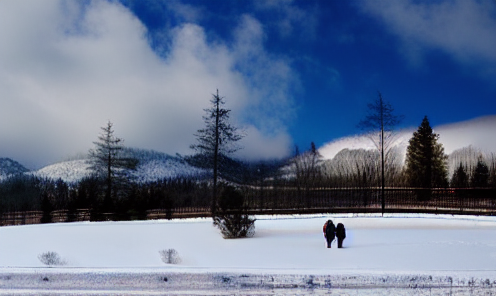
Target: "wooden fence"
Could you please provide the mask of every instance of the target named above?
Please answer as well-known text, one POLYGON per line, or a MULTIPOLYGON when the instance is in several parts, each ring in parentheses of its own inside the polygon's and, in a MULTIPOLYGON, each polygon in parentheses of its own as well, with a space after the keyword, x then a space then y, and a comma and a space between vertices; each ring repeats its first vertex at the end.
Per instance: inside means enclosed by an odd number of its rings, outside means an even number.
MULTIPOLYGON (((378 188, 336 188, 300 189, 292 187, 264 188, 260 187, 244 187, 243 191, 248 213, 260 215, 269 214, 348 213, 423 213, 446 214, 496 215, 496 189, 428 189, 406 188, 387 188, 384 192, 384 210, 382 206, 382 191, 378 188)), ((210 209, 203 204, 209 204, 204 202, 201 206, 180 207, 165 209, 151 209, 142 215, 132 216, 126 216, 125 219, 167 219, 201 217, 210 217, 210 209)), ((99 213, 92 216, 90 209, 81 209, 71 213, 65 210, 51 212, 52 222, 83 221, 95 221, 118 220, 123 219, 122 215, 111 213, 99 213)), ((39 211, 31 211, 27 212, 12 212, 0 214, 0 225, 20 225, 41 223, 43 212, 39 211)))
MULTIPOLYGON (((331 212, 339 211, 343 208, 349 209, 352 213, 369 212, 375 209, 382 211, 382 192, 380 188, 332 188, 306 189, 288 188, 263 189, 245 188, 245 194, 246 202, 251 210, 261 209, 260 211, 272 210, 303 209, 322 209, 331 212)), ((409 211, 422 212, 443 211, 456 213, 468 211, 485 215, 491 214, 496 215, 496 189, 429 189, 407 188, 386 188, 384 192, 384 212, 402 212, 409 211)))

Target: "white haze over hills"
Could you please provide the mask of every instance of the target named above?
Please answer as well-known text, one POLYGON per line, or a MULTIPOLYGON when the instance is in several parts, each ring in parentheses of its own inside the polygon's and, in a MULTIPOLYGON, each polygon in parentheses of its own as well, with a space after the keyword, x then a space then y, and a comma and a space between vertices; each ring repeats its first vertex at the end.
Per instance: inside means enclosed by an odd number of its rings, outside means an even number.
MULTIPOLYGON (((471 120, 450 124, 433 127, 433 131, 440 135, 439 142, 442 143, 446 154, 450 154, 456 150, 470 146, 477 148, 486 153, 496 152, 496 115, 475 118, 471 120)), ((322 146, 319 150, 324 159, 331 159, 335 157, 338 152, 344 149, 376 149, 372 141, 366 135, 355 135, 357 136, 346 137, 335 140, 322 146)), ((409 128, 399 131, 396 135, 392 146, 398 148, 405 153, 410 139, 418 128, 409 128)))
MULTIPOLYGON (((484 153, 496 153, 496 116, 486 116, 463 122, 433 127, 434 131, 440 135, 439 141, 443 144, 447 155, 463 148, 473 147, 475 152, 480 151, 484 153)), ((140 163, 134 175, 139 182, 146 182, 168 178, 194 176, 204 174, 204 170, 190 166, 179 157, 175 157, 164 153, 147 150, 133 149, 140 163)), ((56 179, 62 179, 70 184, 90 175, 89 166, 82 155, 78 158, 53 164, 29 173, 41 177, 56 179)), ((342 149, 360 149, 371 150, 376 148, 369 138, 364 135, 358 135, 342 138, 329 143, 320 148, 319 151, 326 160, 333 159, 342 149)), ((401 130, 397 135, 393 146, 402 152, 403 160, 408 142, 416 128, 401 130)), ((4 178, 10 174, 20 172, 14 171, 8 172, 6 167, 0 162, 0 179, 4 178)), ((450 177, 454 168, 450 167, 450 177)))

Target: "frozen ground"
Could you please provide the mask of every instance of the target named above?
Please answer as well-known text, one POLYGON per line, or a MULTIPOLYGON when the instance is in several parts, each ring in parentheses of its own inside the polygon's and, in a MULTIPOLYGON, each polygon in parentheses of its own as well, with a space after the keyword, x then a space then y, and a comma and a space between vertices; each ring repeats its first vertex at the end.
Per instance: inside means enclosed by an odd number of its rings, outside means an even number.
POLYGON ((194 219, 190 220, 92 223, 74 223, 0 227, 0 295, 247 295, 496 295, 496 217, 439 216, 429 215, 397 215, 385 217, 341 215, 303 216, 257 217, 255 237, 248 239, 224 240, 209 219, 194 219), (322 226, 327 219, 344 223, 348 232, 343 249, 326 249, 322 233, 322 226), (47 251, 55 251, 67 262, 66 266, 47 268, 39 261, 38 255, 47 251), (176 265, 166 265, 160 260, 159 251, 171 248, 176 249, 183 262, 176 265))

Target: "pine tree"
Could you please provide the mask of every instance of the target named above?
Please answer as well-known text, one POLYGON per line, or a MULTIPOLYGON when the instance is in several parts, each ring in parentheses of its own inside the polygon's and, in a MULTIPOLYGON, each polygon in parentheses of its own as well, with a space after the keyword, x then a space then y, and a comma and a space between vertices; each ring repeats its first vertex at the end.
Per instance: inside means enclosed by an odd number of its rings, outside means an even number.
POLYGON ((489 185, 489 169, 488 167, 481 156, 479 156, 477 164, 473 172, 471 180, 471 186, 475 188, 479 188, 488 187, 489 185))
POLYGON ((53 210, 53 205, 51 201, 50 200, 49 194, 47 192, 43 192, 42 194, 41 201, 41 211, 43 212, 41 220, 41 223, 50 223, 52 222, 52 218, 51 214, 53 210))
POLYGON ((451 187, 454 188, 467 188, 468 186, 468 176, 462 163, 460 163, 458 168, 457 168, 453 174, 451 181, 451 187))
POLYGON ((94 143, 96 148, 89 151, 89 168, 94 174, 96 176, 104 180, 105 190, 103 205, 103 210, 108 211, 112 209, 112 198, 116 197, 119 187, 128 180, 125 177, 126 170, 135 169, 137 165, 137 161, 134 159, 128 158, 123 155, 123 140, 114 136, 113 124, 109 121, 106 127, 101 128, 102 132, 98 139, 100 140, 94 143))
POLYGON ((217 197, 219 169, 221 160, 226 159, 228 155, 233 153, 241 148, 234 144, 243 138, 238 132, 237 128, 229 123, 230 110, 222 108, 225 103, 224 98, 219 96, 218 89, 216 95, 213 95, 210 101, 211 107, 203 110, 207 113, 203 118, 205 123, 205 128, 197 131, 196 137, 198 143, 195 145, 191 145, 191 148, 198 152, 205 161, 204 165, 213 170, 213 187, 211 207, 211 211, 214 216, 217 206, 217 197))
POLYGON ((443 187, 447 186, 447 157, 444 152, 444 149, 441 143, 438 143, 439 135, 434 133, 429 123, 427 116, 425 116, 421 124, 416 132, 414 132, 413 136, 409 141, 409 146, 407 147, 406 162, 406 175, 408 182, 411 187, 416 187, 426 189, 437 187, 443 187))

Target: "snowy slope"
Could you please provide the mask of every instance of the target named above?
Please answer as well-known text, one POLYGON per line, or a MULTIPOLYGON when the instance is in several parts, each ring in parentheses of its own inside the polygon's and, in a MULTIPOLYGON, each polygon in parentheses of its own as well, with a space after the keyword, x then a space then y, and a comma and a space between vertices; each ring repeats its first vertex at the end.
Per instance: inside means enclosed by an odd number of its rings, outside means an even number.
MULTIPOLYGON (((477 148, 484 152, 496 152, 496 133, 494 129, 496 125, 496 115, 491 116, 482 117, 467 121, 435 127, 433 127, 433 131, 440 135, 439 141, 445 149, 445 153, 449 154, 456 150, 460 149, 464 147, 472 146, 477 148)), ((332 159, 339 152, 344 149, 376 149, 372 141, 364 135, 353 136, 341 138, 326 144, 319 148, 319 151, 325 159, 332 159)), ((396 147, 405 154, 406 152, 406 147, 416 128, 400 130, 396 135, 391 147, 396 147)))
MULTIPOLYGON (((166 178, 183 177, 196 176, 205 173, 204 170, 198 169, 189 165, 179 157, 174 157, 163 153, 152 151, 136 149, 126 149, 127 156, 134 157, 139 160, 139 164, 135 172, 131 172, 139 182, 148 182, 166 178)), ((66 161, 47 166, 33 173, 35 176, 50 178, 55 180, 60 178, 66 182, 73 183, 81 179, 90 175, 89 165, 86 159, 73 160, 66 161)))
POLYGON ((29 171, 26 168, 16 161, 13 160, 9 158, 0 158, 0 180, 10 175, 18 174, 23 173, 29 171))
POLYGON ((74 183, 90 175, 91 172, 87 169, 89 166, 86 160, 72 160, 68 161, 62 162, 47 166, 33 173, 35 175, 43 178, 47 178, 55 180, 59 179, 59 178, 68 183, 74 183))
POLYGON ((204 174, 205 172, 204 170, 193 167, 183 162, 181 162, 171 158, 167 159, 155 159, 144 162, 140 164, 134 174, 139 182, 149 182, 154 181, 160 179, 165 179, 179 177, 192 177, 204 174))

